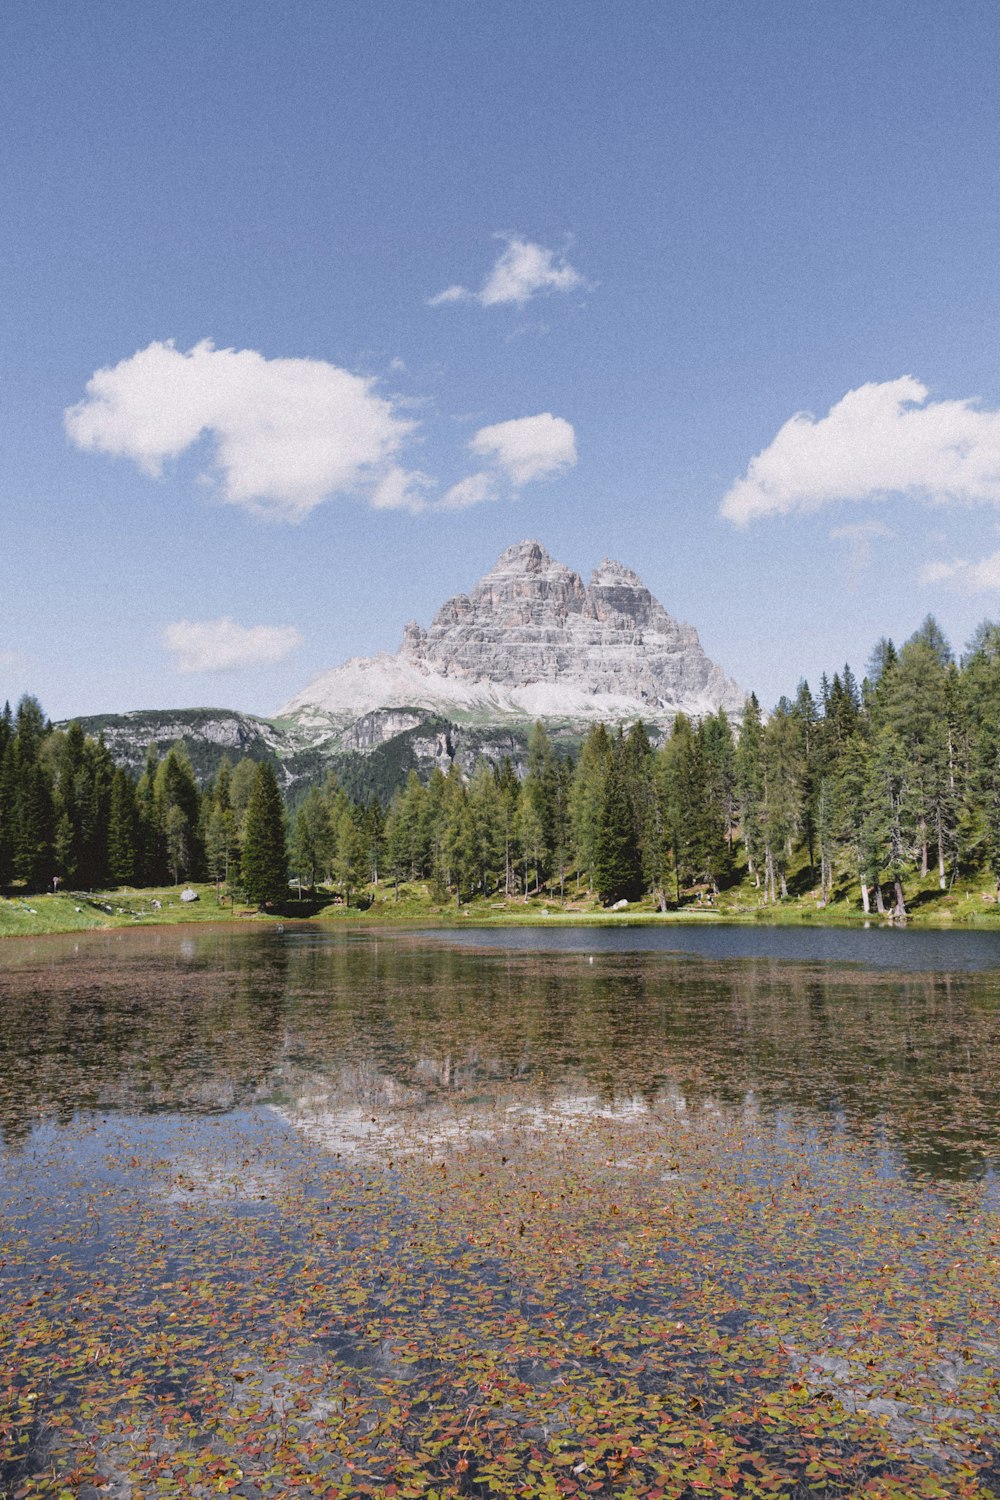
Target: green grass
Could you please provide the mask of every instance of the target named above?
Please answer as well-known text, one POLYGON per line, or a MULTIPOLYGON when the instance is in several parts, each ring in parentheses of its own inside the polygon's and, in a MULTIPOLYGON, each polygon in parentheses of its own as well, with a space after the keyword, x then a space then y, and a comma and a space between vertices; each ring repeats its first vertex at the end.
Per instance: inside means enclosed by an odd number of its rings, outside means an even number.
MULTIPOLYGON (((291 893, 284 906, 261 914, 241 901, 218 900, 215 884, 192 884, 200 900, 186 904, 179 899, 184 885, 93 893, 0 897, 0 938, 143 925, 244 920, 267 922, 310 919, 334 923, 509 926, 514 925, 661 923, 697 921, 720 921, 775 924, 852 924, 865 919, 857 886, 842 880, 825 909, 819 905, 819 890, 811 885, 809 869, 801 864, 789 874, 789 898, 772 906, 746 877, 725 889, 712 902, 689 891, 664 914, 650 895, 618 912, 607 911, 584 887, 567 883, 565 899, 549 893, 522 898, 497 895, 458 903, 424 881, 401 883, 397 899, 391 882, 353 894, 350 907, 328 890, 300 900, 291 893)), ((905 884, 909 921, 922 926, 1000 925, 1000 912, 991 878, 985 872, 957 880, 951 891, 940 892, 935 871, 923 881, 911 876, 905 884)))
POLYGON ((114 928, 138 925, 154 925, 227 920, 242 916, 259 920, 274 920, 273 913, 261 916, 243 904, 217 903, 215 884, 194 884, 190 887, 199 893, 199 902, 181 903, 180 896, 184 886, 137 889, 127 888, 108 892, 0 897, 0 936, 34 936, 51 933, 114 928))

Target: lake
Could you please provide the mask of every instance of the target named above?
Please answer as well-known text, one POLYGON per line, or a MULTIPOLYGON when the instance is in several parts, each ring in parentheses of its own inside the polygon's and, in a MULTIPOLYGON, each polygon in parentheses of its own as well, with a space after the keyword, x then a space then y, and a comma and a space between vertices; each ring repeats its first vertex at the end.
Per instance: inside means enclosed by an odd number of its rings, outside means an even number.
POLYGON ((0 1496, 565 1496, 1000 1495, 1000 1091, 1000 934, 715 926, 523 928, 413 933, 300 925, 141 929, 9 943, 0 952, 0 1496))

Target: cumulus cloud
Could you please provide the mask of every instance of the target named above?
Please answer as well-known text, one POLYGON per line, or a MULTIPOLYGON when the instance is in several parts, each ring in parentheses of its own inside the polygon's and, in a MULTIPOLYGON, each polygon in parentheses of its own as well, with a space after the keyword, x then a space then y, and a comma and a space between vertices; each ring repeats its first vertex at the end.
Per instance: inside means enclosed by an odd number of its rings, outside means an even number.
POLYGON ((433 480, 418 471, 409 471, 397 466, 390 469, 382 478, 371 493, 370 502, 374 509, 383 510, 396 509, 416 513, 427 508, 426 490, 432 486, 433 480))
POLYGON ((524 306, 538 294, 551 291, 567 292, 587 285, 583 277, 561 255, 539 244, 514 236, 504 236, 507 246, 498 258, 479 291, 472 291, 460 285, 453 285, 427 300, 430 306, 435 306, 464 301, 474 301, 485 307, 504 305, 524 306))
POLYGON ((949 583, 967 593, 1000 590, 1000 550, 975 563, 959 559, 948 561, 934 561, 925 565, 920 572, 920 582, 928 584, 949 583))
POLYGON ((486 472, 480 472, 462 479, 450 488, 437 504, 439 509, 466 509, 486 501, 498 498, 494 476, 486 472))
POLYGON ((1000 503, 1000 412, 983 410, 974 399, 928 401, 929 389, 909 375, 892 381, 867 384, 847 393, 823 418, 800 412, 784 424, 771 444, 752 460, 745 475, 735 482, 723 499, 720 514, 741 526, 767 515, 812 512, 832 502, 874 500, 899 493, 938 503, 1000 503))
POLYGON ((546 412, 533 416, 510 420, 481 428, 470 441, 469 448, 476 456, 492 460, 516 488, 538 478, 551 476, 577 463, 574 429, 568 421, 546 412))
POLYGON ((81 449, 128 457, 153 477, 207 433, 213 441, 223 500, 285 520, 299 520, 328 498, 338 495, 376 496, 396 467, 393 461, 414 423, 401 417, 392 403, 376 393, 375 383, 324 361, 301 358, 267 358, 253 350, 217 349, 206 339, 185 354, 169 342, 157 341, 113 367, 98 369, 87 383, 85 399, 64 413, 68 437, 81 449))
POLYGON ((168 625, 164 631, 163 642, 167 650, 175 656, 175 669, 181 673, 214 672, 274 664, 285 660, 301 643, 302 638, 298 630, 291 626, 241 626, 227 616, 216 620, 196 621, 184 620, 168 625))

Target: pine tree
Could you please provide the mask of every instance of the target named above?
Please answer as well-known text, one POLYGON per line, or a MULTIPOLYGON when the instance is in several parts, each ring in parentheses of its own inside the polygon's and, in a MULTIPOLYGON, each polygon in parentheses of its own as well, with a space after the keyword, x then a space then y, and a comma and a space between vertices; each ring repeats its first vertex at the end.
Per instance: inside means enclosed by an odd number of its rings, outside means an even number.
POLYGON ((508 898, 514 893, 514 868, 517 814, 520 798, 520 784, 510 756, 504 756, 494 773, 499 799, 504 855, 504 893, 508 898))
POLYGON ((316 890, 318 871, 328 869, 333 853, 334 835, 326 799, 318 788, 311 788, 297 811, 293 825, 292 844, 292 859, 301 885, 303 874, 307 877, 306 882, 311 890, 316 890))
POLYGON ((135 884, 139 849, 139 828, 138 811, 133 783, 124 770, 120 768, 114 771, 111 788, 107 844, 107 865, 111 879, 117 887, 135 884))
POLYGON ((368 862, 368 877, 376 887, 379 882, 379 872, 383 857, 385 844, 385 818, 382 806, 377 797, 372 796, 365 807, 361 819, 361 832, 365 843, 368 862))
POLYGON ((469 785, 469 807, 472 823, 475 853, 476 876, 484 894, 489 894, 501 881, 504 865, 504 810, 501 790, 493 768, 484 760, 480 760, 469 785))
POLYGON ((364 884, 367 871, 367 854, 365 843, 352 812, 348 807, 341 812, 336 828, 336 851, 334 867, 337 878, 344 890, 345 905, 349 907, 352 891, 360 888, 364 884))
POLYGON ((576 766, 569 798, 569 811, 576 859, 579 871, 587 875, 591 890, 593 889, 596 841, 599 812, 611 749, 611 742, 604 724, 600 722, 590 729, 583 743, 576 766))
POLYGON ((801 829, 803 760, 801 732, 788 700, 782 698, 764 729, 762 737, 762 754, 764 789, 762 826, 765 852, 765 888, 767 899, 772 902, 787 897, 787 867, 793 851, 794 840, 801 829))
POLYGON ((449 795, 443 830, 442 847, 446 870, 446 879, 455 888, 456 903, 461 905, 463 890, 470 890, 476 874, 477 860, 475 825, 467 790, 460 778, 449 778, 449 795))
POLYGON ((835 838, 847 850, 859 884, 863 912, 870 912, 870 890, 878 881, 877 858, 867 813, 866 792, 869 777, 870 743, 860 728, 850 738, 835 763, 833 804, 835 820, 835 838))
POLYGON ((388 869, 393 881, 394 893, 394 901, 399 902, 399 882, 405 878, 409 865, 409 847, 404 820, 401 813, 402 797, 398 791, 390 805, 386 822, 386 848, 385 855, 388 869))
POLYGON ((642 866, 633 809, 625 782, 621 755, 613 753, 610 758, 603 785, 595 838, 594 879, 597 892, 603 904, 610 905, 622 899, 635 900, 642 892, 642 866))
POLYGON ((557 776, 554 756, 548 734, 541 722, 536 720, 529 738, 526 776, 521 786, 520 807, 522 847, 527 829, 530 855, 535 867, 536 890, 548 875, 555 844, 556 798, 557 776))
POLYGON ((183 743, 179 742, 171 747, 157 769, 155 777, 154 796, 157 821, 164 841, 167 861, 174 883, 182 877, 194 878, 203 865, 203 852, 199 837, 199 827, 201 820, 201 801, 191 764, 183 743))
POLYGON ((759 703, 754 693, 745 702, 741 729, 734 757, 734 775, 741 833, 748 864, 748 873, 753 876, 758 889, 765 855, 763 828, 764 784, 762 750, 762 724, 759 703))
POLYGON ((287 857, 285 843, 285 815, 274 770, 270 762, 264 761, 258 765, 253 788, 246 810, 241 855, 241 878, 248 899, 258 903, 262 910, 266 905, 280 903, 287 899, 288 883, 287 857))
POLYGON ((16 792, 16 780, 14 743, 11 710, 8 702, 0 719, 0 818, 0 891, 9 884, 13 875, 14 841, 13 823, 16 792))

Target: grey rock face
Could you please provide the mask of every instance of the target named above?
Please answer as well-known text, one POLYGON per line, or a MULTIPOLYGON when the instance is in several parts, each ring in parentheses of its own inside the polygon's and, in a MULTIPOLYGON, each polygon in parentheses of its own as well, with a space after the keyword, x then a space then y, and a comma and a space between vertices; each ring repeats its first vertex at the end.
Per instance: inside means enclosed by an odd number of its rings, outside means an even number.
POLYGON ((371 712, 360 717, 340 736, 340 745, 342 749, 366 752, 423 722, 423 716, 413 711, 386 709, 371 712))
POLYGON ((588 583, 531 539, 509 547, 470 592, 455 595, 442 605, 428 628, 408 622, 399 652, 354 659, 320 676, 281 709, 274 720, 217 709, 151 711, 83 720, 85 732, 103 735, 116 762, 139 774, 151 741, 162 756, 175 740, 183 740, 202 784, 213 777, 223 756, 275 760, 286 788, 294 792, 321 779, 329 765, 342 777, 363 761, 383 790, 411 767, 424 774, 455 761, 469 773, 481 755, 496 762, 506 755, 523 769, 529 724, 543 718, 556 741, 571 747, 595 720, 631 723, 641 716, 654 736, 664 733, 678 711, 698 717, 722 707, 737 716, 745 695, 704 652, 695 629, 674 620, 629 567, 608 559, 595 568, 588 583))
POLYGON ((415 623, 407 625, 399 657, 425 671, 469 682, 489 682, 513 689, 541 683, 574 685, 588 693, 631 697, 655 711, 698 710, 721 706, 738 713, 744 695, 704 653, 695 630, 674 620, 651 594, 636 573, 617 561, 605 560, 593 572, 589 585, 562 563, 553 560, 537 541, 527 540, 508 548, 469 594, 455 595, 440 608, 426 633, 415 623))

